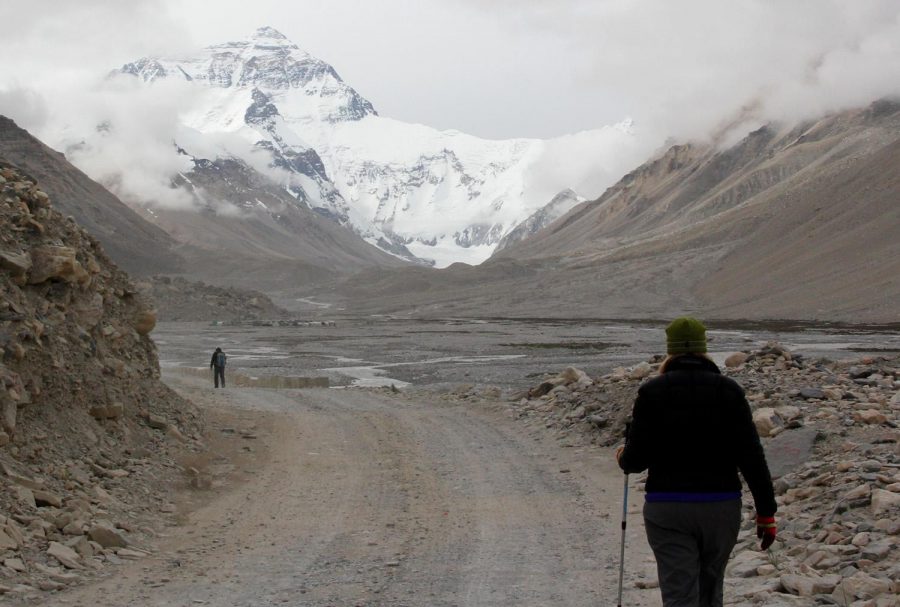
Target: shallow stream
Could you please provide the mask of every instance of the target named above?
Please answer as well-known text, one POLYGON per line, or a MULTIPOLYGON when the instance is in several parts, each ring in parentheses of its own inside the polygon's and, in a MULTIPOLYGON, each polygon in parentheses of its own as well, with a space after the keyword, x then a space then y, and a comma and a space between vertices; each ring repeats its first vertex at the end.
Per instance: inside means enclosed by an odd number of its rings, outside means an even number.
MULTIPOLYGON (((417 320, 387 318, 338 319, 334 326, 268 327, 211 324, 199 322, 160 323, 152 335, 158 344, 162 367, 208 367, 211 352, 219 345, 228 355, 228 369, 253 377, 328 377, 332 386, 438 386, 464 383, 496 385, 511 390, 533 385, 537 378, 573 365, 595 375, 621 365, 633 365, 665 350, 664 323, 619 323, 608 321, 573 321, 500 319, 478 320, 459 319, 417 320)), ((719 362, 732 352, 757 348, 769 341, 777 341, 808 358, 853 359, 868 355, 900 352, 900 330, 896 327, 840 327, 820 325, 756 325, 712 326, 708 333, 710 353, 719 362)))

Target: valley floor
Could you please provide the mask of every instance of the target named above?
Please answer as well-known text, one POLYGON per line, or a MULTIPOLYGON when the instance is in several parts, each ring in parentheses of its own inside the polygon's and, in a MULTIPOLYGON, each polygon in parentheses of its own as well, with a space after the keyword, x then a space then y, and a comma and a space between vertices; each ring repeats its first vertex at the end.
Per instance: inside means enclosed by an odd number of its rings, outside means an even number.
MULTIPOLYGON (((107 580, 47 598, 43 605, 251 606, 285 605, 322 606, 581 605, 612 604, 617 594, 622 478, 608 449, 589 447, 568 448, 549 437, 526 435, 504 404, 467 403, 367 390, 275 390, 242 388, 214 391, 199 379, 178 376, 169 383, 208 412, 211 432, 229 438, 209 462, 196 462, 198 487, 211 480, 210 489, 185 489, 180 503, 185 512, 179 525, 167 528, 148 558, 126 564, 107 580)), ((640 499, 631 507, 625 589, 627 605, 659 605, 658 590, 637 588, 653 584, 655 572, 638 514, 640 499)))

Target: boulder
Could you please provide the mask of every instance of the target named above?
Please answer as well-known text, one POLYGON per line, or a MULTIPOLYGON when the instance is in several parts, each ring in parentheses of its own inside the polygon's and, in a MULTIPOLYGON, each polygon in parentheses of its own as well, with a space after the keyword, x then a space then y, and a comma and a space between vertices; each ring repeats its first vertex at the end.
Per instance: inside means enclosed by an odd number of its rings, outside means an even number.
POLYGON ((55 494, 45 490, 34 490, 33 493, 35 503, 37 507, 49 507, 60 508, 62 505, 62 499, 55 494))
POLYGON ((774 408, 768 407, 763 407, 753 412, 753 420, 758 432, 761 437, 767 437, 771 436, 774 430, 783 426, 783 421, 774 408))
POLYGON ((10 435, 14 434, 16 426, 18 404, 0 382, 0 424, 3 430, 10 435))
POLYGON ((0 530, 0 551, 15 550, 19 547, 16 541, 8 535, 2 530, 0 530))
POLYGON ((831 596, 839 602, 838 604, 846 604, 847 599, 871 599, 890 591, 891 586, 889 581, 876 578, 861 571, 851 576, 843 579, 834 589, 831 596))
POLYGON ((814 576, 794 574, 783 574, 780 579, 782 586, 789 592, 796 595, 804 597, 808 597, 820 594, 830 594, 841 581, 841 575, 814 576))
POLYGON ((873 489, 871 496, 871 508, 874 515, 879 516, 894 508, 900 508, 900 493, 895 493, 881 489, 873 489))
POLYGON ((568 367, 560 373, 559 377, 564 380, 566 384, 577 383, 584 385, 589 385, 593 383, 587 374, 583 371, 574 367, 568 367))
POLYGON ((881 412, 875 409, 868 409, 860 411, 853 411, 853 418, 857 423, 872 424, 882 424, 887 422, 887 416, 881 412))
POLYGON ((96 542, 105 548, 109 548, 113 547, 120 548, 124 548, 128 546, 128 542, 120 532, 110 526, 101 524, 96 524, 88 530, 87 535, 91 540, 96 542))
POLYGON ((124 405, 119 402, 113 402, 109 403, 93 405, 90 409, 90 415, 96 419, 101 420, 106 419, 110 419, 114 420, 119 419, 124 415, 124 405))
POLYGON ((39 284, 51 280, 57 280, 72 283, 83 283, 91 278, 89 274, 76 259, 76 250, 70 247, 46 245, 37 247, 31 250, 32 264, 28 280, 28 284, 39 284))
POLYGON ((653 372, 653 368, 648 362, 642 362, 630 370, 628 377, 633 380, 640 380, 646 378, 653 372))
POLYGON ((148 414, 146 418, 147 424, 152 428, 160 430, 167 430, 169 425, 167 421, 163 418, 159 416, 151 414, 148 414))
POLYGON ((724 363, 727 368, 734 368, 738 367, 746 362, 748 357, 748 353, 738 352, 728 356, 725 360, 724 363))
POLYGON ((823 399, 826 397, 825 393, 822 389, 818 388, 810 387, 805 387, 800 389, 799 396, 804 399, 823 399))
POLYGON ((31 255, 25 252, 0 251, 0 269, 7 271, 15 278, 22 277, 31 269, 32 263, 31 255))
POLYGON ((894 543, 889 540, 880 540, 880 541, 869 543, 863 547, 860 553, 862 558, 877 562, 884 560, 894 548, 894 543))
POLYGON ((68 569, 80 569, 83 567, 80 561, 81 557, 76 551, 58 542, 50 541, 47 554, 53 557, 68 569))
POLYGON ((26 507, 35 508, 36 504, 34 494, 31 489, 21 486, 16 486, 13 491, 18 502, 26 506, 26 507))
POLYGON ((135 316, 133 322, 133 326, 136 332, 140 335, 147 335, 154 329, 157 322, 157 314, 156 310, 146 309, 138 312, 135 316))
POLYGON ((71 311, 77 323, 82 327, 89 329, 96 327, 100 322, 103 316, 104 308, 104 301, 103 296, 99 293, 95 293, 89 297, 79 298, 70 308, 71 311))

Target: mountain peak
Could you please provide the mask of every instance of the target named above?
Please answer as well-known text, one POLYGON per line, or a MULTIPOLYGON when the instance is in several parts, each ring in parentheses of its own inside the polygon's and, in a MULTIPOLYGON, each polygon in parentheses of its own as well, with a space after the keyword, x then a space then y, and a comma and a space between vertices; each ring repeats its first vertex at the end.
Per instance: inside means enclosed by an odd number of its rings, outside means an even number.
POLYGON ((211 45, 188 56, 164 58, 160 57, 146 57, 124 65, 118 72, 135 76, 146 82, 169 78, 180 78, 199 85, 239 90, 256 89, 264 93, 283 95, 292 90, 302 90, 303 94, 294 100, 294 104, 312 119, 329 123, 360 119, 376 113, 371 103, 362 97, 342 80, 332 66, 304 51, 273 27, 263 26, 243 40, 211 45))
POLYGON ((287 37, 273 27, 267 26, 259 27, 250 38, 253 40, 264 39, 288 41, 287 37))

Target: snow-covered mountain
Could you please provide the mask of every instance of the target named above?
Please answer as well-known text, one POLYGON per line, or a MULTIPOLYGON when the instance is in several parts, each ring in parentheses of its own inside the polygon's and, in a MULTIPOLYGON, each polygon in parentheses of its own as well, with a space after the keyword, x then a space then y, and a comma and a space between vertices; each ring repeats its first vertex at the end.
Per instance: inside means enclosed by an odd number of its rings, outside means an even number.
POLYGON ((246 40, 211 46, 187 57, 147 57, 125 65, 116 74, 131 75, 153 87, 162 81, 187 83, 191 91, 181 112, 177 146, 190 157, 210 161, 223 156, 237 157, 281 183, 298 201, 355 230, 369 242, 400 256, 414 256, 442 267, 457 261, 477 264, 488 258, 500 240, 565 187, 589 187, 595 195, 621 175, 632 160, 635 141, 627 125, 617 125, 549 141, 532 139, 486 140, 455 131, 444 131, 379 116, 371 103, 341 79, 334 68, 304 51, 271 27, 263 27, 246 40))
POLYGON ((523 240, 535 234, 569 212, 573 208, 586 200, 570 189, 566 189, 555 196, 548 204, 541 208, 503 237, 495 249, 496 253, 515 243, 523 240))

